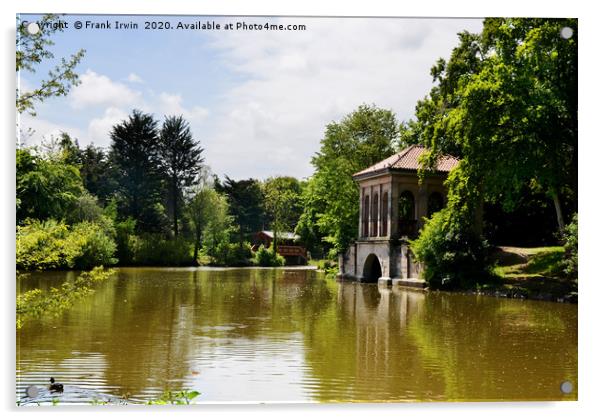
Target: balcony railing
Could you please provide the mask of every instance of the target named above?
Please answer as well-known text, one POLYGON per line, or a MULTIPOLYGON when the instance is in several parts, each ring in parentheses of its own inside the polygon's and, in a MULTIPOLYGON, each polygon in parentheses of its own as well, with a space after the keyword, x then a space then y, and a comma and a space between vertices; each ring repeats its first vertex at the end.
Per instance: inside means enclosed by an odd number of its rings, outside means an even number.
POLYGON ((305 258, 307 255, 306 249, 305 248, 301 246, 285 245, 278 245, 277 248, 277 253, 282 256, 300 256, 305 258))

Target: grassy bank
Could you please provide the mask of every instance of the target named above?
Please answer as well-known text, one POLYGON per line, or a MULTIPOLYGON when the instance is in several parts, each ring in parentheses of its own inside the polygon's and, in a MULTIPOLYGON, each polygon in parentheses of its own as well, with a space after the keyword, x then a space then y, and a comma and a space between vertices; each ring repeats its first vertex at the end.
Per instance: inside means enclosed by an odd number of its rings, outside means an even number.
POLYGON ((515 297, 547 300, 577 302, 577 281, 566 277, 563 262, 565 251, 563 247, 554 246, 552 247, 524 248, 514 247, 498 247, 493 255, 495 265, 493 270, 494 280, 488 284, 481 286, 479 291, 500 295, 515 297))

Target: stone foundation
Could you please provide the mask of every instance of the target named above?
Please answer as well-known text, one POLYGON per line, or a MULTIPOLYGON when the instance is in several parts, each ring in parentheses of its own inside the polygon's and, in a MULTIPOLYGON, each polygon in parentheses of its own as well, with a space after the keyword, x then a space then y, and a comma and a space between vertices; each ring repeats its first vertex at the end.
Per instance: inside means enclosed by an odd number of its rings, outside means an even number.
POLYGON ((397 241, 373 239, 375 240, 358 240, 348 249, 346 253, 339 256, 339 271, 338 278, 363 282, 377 282, 383 285, 391 285, 395 284, 408 287, 425 288, 424 280, 420 279, 422 272, 422 267, 415 260, 409 248, 408 242, 403 240, 397 241), (378 266, 374 261, 378 260, 378 266))

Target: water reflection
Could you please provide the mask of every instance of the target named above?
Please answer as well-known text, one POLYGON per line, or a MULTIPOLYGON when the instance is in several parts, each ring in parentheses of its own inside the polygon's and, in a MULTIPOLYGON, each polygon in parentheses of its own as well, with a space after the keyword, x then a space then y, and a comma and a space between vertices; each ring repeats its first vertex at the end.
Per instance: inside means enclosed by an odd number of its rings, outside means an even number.
MULTIPOLYGON (((44 384, 51 375, 69 385, 119 395, 128 394, 137 398, 154 398, 164 389, 193 388, 203 393, 199 401, 362 401, 561 399, 560 384, 564 379, 577 383, 577 307, 573 305, 437 293, 426 293, 363 284, 334 282, 313 271, 239 269, 232 270, 128 268, 118 270, 117 275, 58 319, 46 319, 30 323, 18 332, 18 394, 29 384, 44 384)), ((65 280, 66 273, 35 274, 20 280, 19 289, 51 286, 65 280)), ((563 398, 576 399, 576 391, 563 398)))

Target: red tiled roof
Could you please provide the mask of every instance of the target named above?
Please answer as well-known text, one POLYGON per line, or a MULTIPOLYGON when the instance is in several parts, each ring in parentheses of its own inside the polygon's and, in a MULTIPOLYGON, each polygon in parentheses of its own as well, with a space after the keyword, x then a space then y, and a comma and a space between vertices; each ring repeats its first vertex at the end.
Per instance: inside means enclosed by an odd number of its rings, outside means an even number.
MULTIPOLYGON (((412 145, 399 152, 363 170, 358 172, 353 175, 355 177, 381 171, 387 169, 413 170, 417 170, 420 168, 419 157, 424 153, 428 151, 426 147, 418 145, 412 145)), ((437 163, 436 170, 438 172, 449 172, 459 163, 458 159, 448 155, 443 155, 437 163)))

